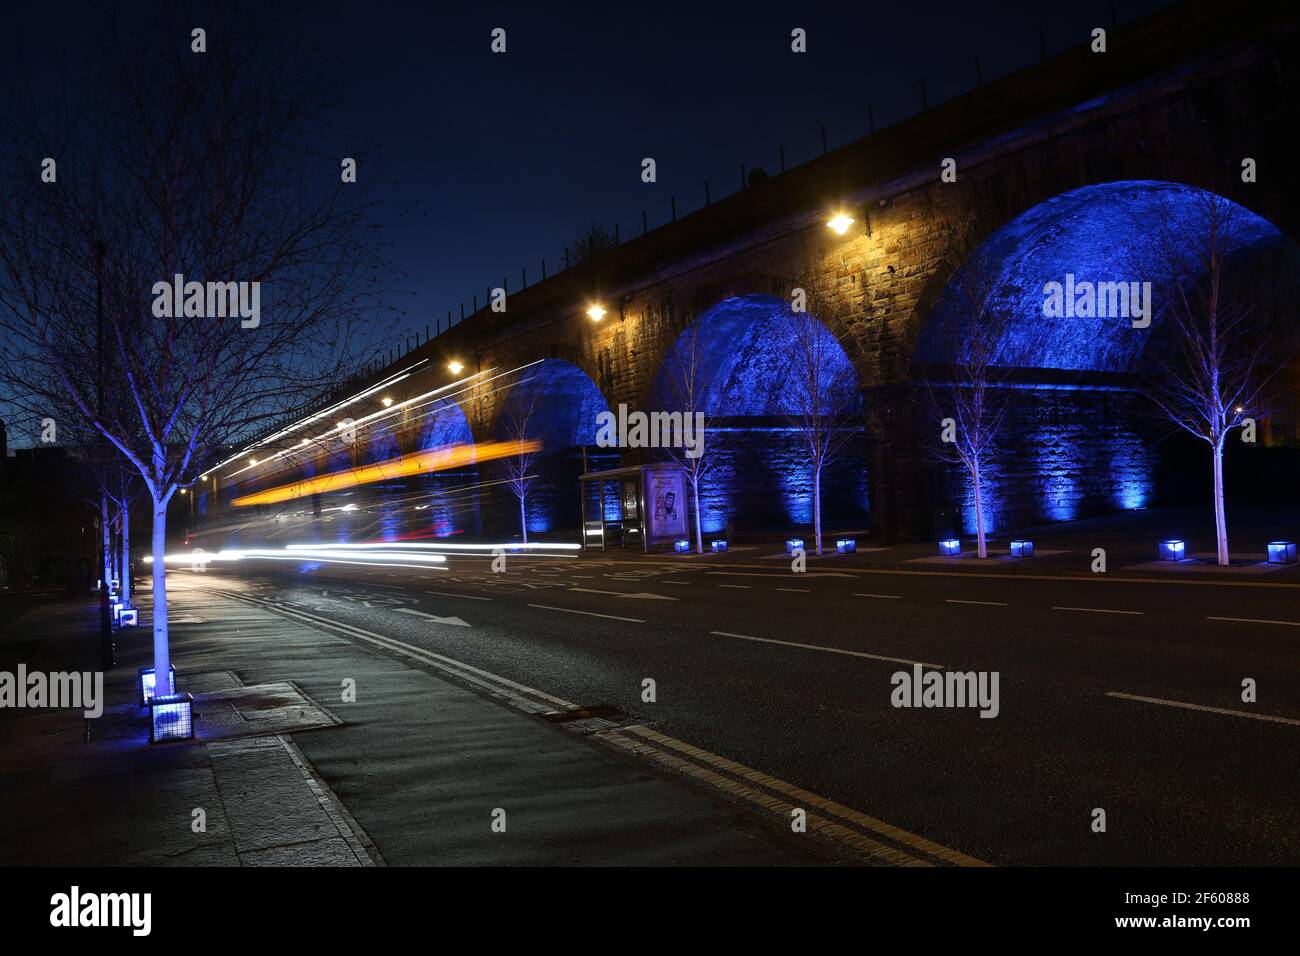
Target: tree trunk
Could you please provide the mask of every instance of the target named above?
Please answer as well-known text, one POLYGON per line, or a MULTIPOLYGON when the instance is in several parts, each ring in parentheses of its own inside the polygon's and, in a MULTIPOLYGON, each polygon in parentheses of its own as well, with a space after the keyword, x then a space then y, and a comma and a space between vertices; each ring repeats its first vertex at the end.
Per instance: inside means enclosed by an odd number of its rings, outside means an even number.
POLYGON ((823 552, 822 543, 821 498, 820 478, 821 474, 821 468, 819 464, 814 471, 814 527, 815 549, 816 554, 820 556, 823 552))
POLYGON ((982 481, 979 467, 977 463, 973 469, 975 510, 977 533, 977 549, 978 557, 982 559, 987 558, 987 547, 982 494, 982 481))
POLYGON ((695 478, 692 482, 692 493, 694 512, 695 546, 697 554, 704 554, 702 540, 702 526, 699 500, 698 483, 699 479, 695 478))
POLYGON ((168 684, 170 663, 168 635, 168 617, 165 569, 167 499, 159 501, 155 498, 152 533, 152 551, 153 639, 156 694, 170 694, 174 689, 168 684))
POLYGON ((1222 441, 1213 444, 1213 462, 1214 476, 1213 489, 1218 565, 1227 566, 1230 562, 1224 496, 1223 455, 1222 441))
POLYGON ((122 511, 122 528, 120 542, 120 551, 121 589, 122 601, 130 607, 131 595, 130 536, 130 513, 128 505, 124 505, 122 511))
POLYGON ((526 496, 520 493, 519 498, 520 515, 522 539, 524 544, 528 544, 528 534, 526 520, 526 509, 525 504, 526 496))
POLYGON ((112 560, 111 537, 109 522, 109 515, 108 498, 106 493, 101 493, 101 517, 103 564, 102 577, 105 589, 111 589, 112 571, 112 560))

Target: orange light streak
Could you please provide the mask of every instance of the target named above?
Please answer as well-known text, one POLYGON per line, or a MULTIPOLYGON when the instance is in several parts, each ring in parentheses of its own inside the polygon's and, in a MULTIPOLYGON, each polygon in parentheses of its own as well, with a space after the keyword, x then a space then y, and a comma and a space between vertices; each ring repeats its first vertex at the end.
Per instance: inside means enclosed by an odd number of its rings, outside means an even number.
POLYGON ((425 473, 430 473, 475 463, 535 452, 541 449, 541 442, 536 440, 521 440, 447 446, 398 457, 383 462, 344 470, 268 489, 233 499, 234 506, 248 506, 278 503, 316 494, 350 488, 365 484, 425 473))

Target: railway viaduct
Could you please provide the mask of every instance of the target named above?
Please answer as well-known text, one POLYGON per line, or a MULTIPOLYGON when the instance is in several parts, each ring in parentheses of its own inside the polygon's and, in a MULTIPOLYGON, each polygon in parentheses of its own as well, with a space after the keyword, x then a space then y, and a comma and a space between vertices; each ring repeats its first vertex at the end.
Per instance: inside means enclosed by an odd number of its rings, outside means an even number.
MULTIPOLYGON (((1283 146, 1294 134, 1300 90, 1296 19, 1282 4, 1233 4, 1187 3, 1109 33, 1102 53, 1083 35, 1078 46, 787 171, 752 178, 746 188, 524 289, 508 290, 504 313, 486 307, 347 386, 352 395, 414 365, 421 369, 382 394, 398 403, 472 373, 532 368, 522 375, 539 394, 552 446, 590 446, 593 410, 665 408, 663 369, 691 328, 710 372, 710 414, 734 440, 753 446, 717 476, 707 524, 732 520, 750 498, 806 498, 807 482, 780 477, 800 468, 789 440, 754 438, 779 431, 789 356, 773 323, 798 287, 807 290, 811 310, 837 340, 861 403, 828 506, 864 518, 881 541, 931 533, 937 497, 961 503, 962 491, 929 457, 917 380, 925 345, 951 286, 978 249, 988 251, 1009 307, 1020 307, 1006 334, 1019 338, 1017 380, 1026 390, 1016 441, 993 491, 1001 524, 1073 517, 1142 504, 1151 496, 1155 453, 1138 417, 1132 383, 1150 330, 1043 318, 1042 284, 1070 273, 1091 279, 1124 278, 1153 217, 1203 190, 1229 199, 1243 211, 1248 241, 1294 242, 1300 222, 1300 195, 1283 146), (855 220, 842 235, 826 225, 835 213, 855 220), (593 303, 607 310, 598 322, 587 315, 593 303), (1242 176, 1245 161, 1254 160, 1256 176, 1242 176), (956 178, 941 175, 949 158, 956 178)), ((454 419, 422 402, 390 420, 377 459, 446 441, 488 441, 501 436, 502 407, 512 389, 485 387, 457 393, 454 419)), ((217 492, 218 500, 330 467, 325 459, 358 462, 368 453, 354 449, 339 459, 334 451, 261 475, 245 470, 217 492)), ((645 451, 626 450, 602 463, 645 461, 645 451)), ((785 511, 792 526, 808 516, 801 506, 785 511)))

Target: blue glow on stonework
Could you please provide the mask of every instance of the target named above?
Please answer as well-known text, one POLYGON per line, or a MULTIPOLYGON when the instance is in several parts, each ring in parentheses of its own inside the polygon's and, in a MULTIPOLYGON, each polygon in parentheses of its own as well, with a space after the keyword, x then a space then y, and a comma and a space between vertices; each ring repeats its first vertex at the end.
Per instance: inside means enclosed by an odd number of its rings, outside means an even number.
POLYGON ((514 408, 520 418, 532 404, 532 414, 528 422, 526 438, 542 440, 544 453, 552 453, 581 446, 595 445, 598 413, 608 410, 608 404, 595 383, 578 367, 559 359, 548 359, 523 371, 518 381, 512 385, 504 400, 503 413, 497 417, 498 438, 507 439, 519 436, 509 434, 511 426, 505 408, 514 408))
POLYGON ((857 377, 848 356, 829 330, 812 316, 791 314, 787 301, 771 296, 753 295, 728 298, 703 314, 679 335, 665 356, 651 390, 651 402, 654 409, 682 410, 679 385, 690 377, 692 367, 696 368, 696 383, 704 397, 696 409, 711 417, 748 418, 799 414, 800 406, 796 389, 800 329, 806 323, 819 342, 824 364, 818 376, 823 401, 833 395, 849 397, 856 393, 857 377))
MULTIPOLYGON (((991 308, 1010 317, 1010 328, 999 349, 997 364, 1026 368, 1133 372, 1152 332, 1160 327, 1162 292, 1156 274, 1133 275, 1134 264, 1151 263, 1153 274, 1162 257, 1154 246, 1165 216, 1185 232, 1205 232, 1197 223, 1204 193, 1192 187, 1159 181, 1120 181, 1078 188, 1041 203, 996 230, 953 276, 918 340, 916 355, 923 363, 952 364, 974 337, 962 327, 972 321, 969 299, 963 294, 967 276, 994 289, 991 308), (1067 273, 1085 282, 1152 282, 1154 314, 1150 329, 1134 329, 1130 319, 1108 317, 1044 317, 1044 284, 1066 281, 1067 273)), ((1232 206, 1239 229, 1226 253, 1276 240, 1281 234, 1270 223, 1239 206, 1232 206)))
MULTIPOLYGON (((584 460, 575 450, 596 445, 597 415, 608 410, 608 404, 596 384, 578 367, 563 360, 548 359, 524 369, 505 393, 493 430, 500 441, 522 438, 541 441, 542 449, 532 457, 529 472, 538 476, 530 483, 525 504, 525 520, 529 533, 544 533, 571 525, 576 528, 579 520, 578 502, 573 493, 584 460)), ((518 533, 518 500, 509 488, 503 497, 512 509, 512 519, 507 525, 518 533)), ((587 466, 591 470, 615 466, 617 458, 603 464, 597 456, 588 456, 587 466)), ((504 478, 508 472, 501 462, 495 470, 504 478)))
POLYGON ((373 464, 390 460, 401 454, 397 436, 388 428, 374 433, 367 439, 364 457, 364 464, 373 464))
POLYGON ((418 442, 420 451, 452 445, 473 443, 474 439, 465 413, 459 405, 449 402, 444 402, 433 406, 425 415, 420 430, 418 442))
MULTIPOLYGON (((814 336, 824 357, 817 380, 824 406, 842 397, 852 418, 862 415, 856 373, 849 358, 830 331, 813 316, 791 314, 787 301, 773 296, 751 295, 728 298, 705 312, 680 333, 666 353, 650 390, 649 409, 685 412, 684 386, 694 374, 695 408, 710 417, 706 438, 707 472, 700 489, 701 522, 704 533, 722 531, 729 520, 756 527, 809 526, 813 521, 813 473, 801 432, 789 424, 802 408, 799 399, 800 332, 814 336)), ((866 511, 865 468, 850 446, 822 474, 822 519, 863 515, 866 511)))
MULTIPOLYGON (((999 485, 999 478, 991 467, 981 471, 981 481, 983 500, 984 531, 986 536, 995 532, 999 524, 999 518, 994 504, 997 499, 997 492, 999 485)), ((962 534, 974 535, 978 533, 978 524, 975 505, 974 484, 973 479, 963 472, 965 487, 961 509, 962 517, 962 534)))
MULTIPOLYGON (((456 489, 477 484, 479 477, 478 468, 471 466, 424 476, 420 483, 430 494, 427 508, 420 512, 427 520, 427 528, 436 537, 451 536, 459 530, 478 532, 480 525, 480 505, 478 491, 457 494, 456 489)), ((418 439, 419 450, 425 450, 475 442, 472 432, 463 408, 454 402, 443 401, 434 405, 425 413, 418 439)))

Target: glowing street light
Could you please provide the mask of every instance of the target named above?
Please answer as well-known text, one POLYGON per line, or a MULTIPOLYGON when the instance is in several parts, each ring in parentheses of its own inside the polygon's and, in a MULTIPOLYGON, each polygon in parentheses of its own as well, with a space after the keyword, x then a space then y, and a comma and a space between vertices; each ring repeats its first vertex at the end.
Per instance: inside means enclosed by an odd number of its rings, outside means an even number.
POLYGON ((855 220, 841 211, 827 222, 828 227, 839 235, 844 235, 855 220))
POLYGON ((598 322, 605 316, 606 311, 599 303, 591 305, 586 311, 586 314, 594 321, 598 322))
POLYGON ((448 370, 453 374, 459 374, 464 368, 463 364, 456 360, 451 360, 447 366, 448 370))
POLYGON ((390 397, 385 396, 381 400, 384 407, 388 407, 392 405, 393 399, 390 397))

